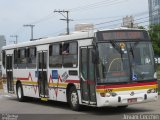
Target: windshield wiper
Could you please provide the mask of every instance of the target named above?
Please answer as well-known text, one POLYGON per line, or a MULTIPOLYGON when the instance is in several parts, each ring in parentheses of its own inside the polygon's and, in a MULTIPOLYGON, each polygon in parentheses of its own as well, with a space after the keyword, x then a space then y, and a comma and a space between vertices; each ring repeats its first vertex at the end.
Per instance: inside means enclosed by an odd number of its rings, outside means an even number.
POLYGON ((132 47, 131 42, 130 45, 130 52, 132 53, 133 59, 134 57, 134 52, 133 52, 135 48, 139 43, 139 40, 137 43, 136 41, 132 47))
POLYGON ((119 44, 118 46, 114 40, 110 40, 110 42, 115 49, 121 54, 122 62, 123 60, 123 54, 124 54, 120 47, 119 48, 119 44))
POLYGON ((134 55, 133 48, 130 43, 130 51, 133 57, 134 60, 134 55))
POLYGON ((114 40, 110 40, 111 45, 121 54, 123 54, 122 50, 120 48, 116 43, 114 40))

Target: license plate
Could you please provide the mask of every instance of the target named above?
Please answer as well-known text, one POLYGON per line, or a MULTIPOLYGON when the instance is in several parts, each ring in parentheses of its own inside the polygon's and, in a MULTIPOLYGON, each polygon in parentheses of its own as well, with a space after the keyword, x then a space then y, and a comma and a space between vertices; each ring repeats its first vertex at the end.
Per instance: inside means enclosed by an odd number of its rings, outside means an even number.
POLYGON ((128 99, 128 103, 133 103, 137 102, 137 98, 130 98, 132 99, 128 99))

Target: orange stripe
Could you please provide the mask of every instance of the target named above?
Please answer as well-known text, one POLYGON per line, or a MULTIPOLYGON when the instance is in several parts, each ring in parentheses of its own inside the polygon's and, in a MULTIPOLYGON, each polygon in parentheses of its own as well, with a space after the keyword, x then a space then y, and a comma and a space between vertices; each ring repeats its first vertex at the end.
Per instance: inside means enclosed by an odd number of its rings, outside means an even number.
POLYGON ((147 86, 142 86, 128 87, 114 88, 100 89, 96 89, 96 92, 105 92, 103 93, 110 92, 116 92, 123 91, 136 90, 150 89, 153 89, 158 88, 158 85, 149 85, 147 86))

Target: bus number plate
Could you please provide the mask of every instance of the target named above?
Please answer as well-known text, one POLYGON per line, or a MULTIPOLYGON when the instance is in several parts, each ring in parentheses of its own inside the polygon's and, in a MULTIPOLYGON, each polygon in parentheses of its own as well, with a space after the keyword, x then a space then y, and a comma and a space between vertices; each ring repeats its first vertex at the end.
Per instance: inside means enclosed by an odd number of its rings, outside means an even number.
POLYGON ((128 103, 133 103, 137 102, 137 98, 130 98, 132 99, 128 99, 128 103))

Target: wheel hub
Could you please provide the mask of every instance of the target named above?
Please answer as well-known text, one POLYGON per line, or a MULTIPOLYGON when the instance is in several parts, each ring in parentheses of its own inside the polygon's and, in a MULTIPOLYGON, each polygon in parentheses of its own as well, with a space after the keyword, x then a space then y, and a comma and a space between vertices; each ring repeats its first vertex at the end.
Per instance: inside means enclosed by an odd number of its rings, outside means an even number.
POLYGON ((78 101, 78 99, 76 98, 78 98, 76 93, 72 93, 71 96, 71 101, 73 106, 76 106, 78 101))
POLYGON ((21 94, 21 89, 22 88, 18 87, 18 97, 21 98, 22 97, 21 94))

